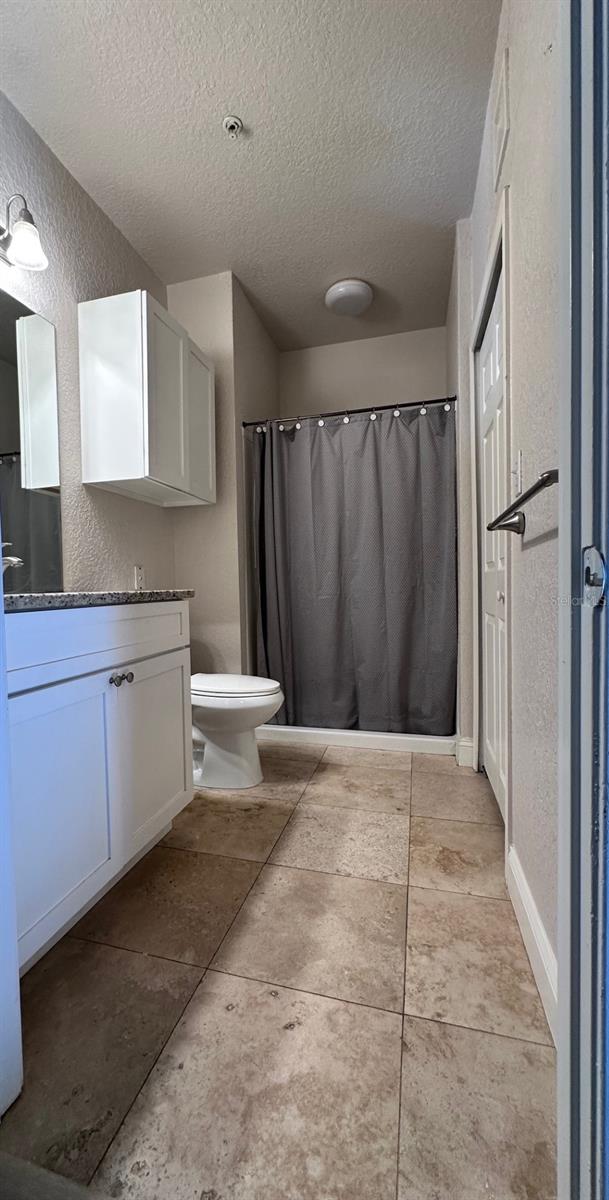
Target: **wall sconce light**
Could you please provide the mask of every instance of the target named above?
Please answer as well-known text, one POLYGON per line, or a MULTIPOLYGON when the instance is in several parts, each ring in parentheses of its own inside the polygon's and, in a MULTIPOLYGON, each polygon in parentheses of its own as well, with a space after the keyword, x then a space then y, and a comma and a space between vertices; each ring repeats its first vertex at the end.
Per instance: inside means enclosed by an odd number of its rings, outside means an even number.
POLYGON ((7 202, 6 209, 5 226, 0 225, 0 260, 29 271, 40 271, 47 268, 48 260, 41 245, 39 232, 23 195, 14 193, 7 202), (11 207, 15 201, 21 201, 21 206, 16 217, 11 217, 11 207))

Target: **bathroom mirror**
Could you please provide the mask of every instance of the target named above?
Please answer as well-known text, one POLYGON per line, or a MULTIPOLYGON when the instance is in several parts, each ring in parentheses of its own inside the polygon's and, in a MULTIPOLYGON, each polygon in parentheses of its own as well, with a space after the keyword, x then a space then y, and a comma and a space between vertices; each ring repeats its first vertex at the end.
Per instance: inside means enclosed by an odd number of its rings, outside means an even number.
POLYGON ((62 591, 62 575, 55 330, 52 324, 0 290, 0 514, 3 548, 3 579, 5 593, 62 591))

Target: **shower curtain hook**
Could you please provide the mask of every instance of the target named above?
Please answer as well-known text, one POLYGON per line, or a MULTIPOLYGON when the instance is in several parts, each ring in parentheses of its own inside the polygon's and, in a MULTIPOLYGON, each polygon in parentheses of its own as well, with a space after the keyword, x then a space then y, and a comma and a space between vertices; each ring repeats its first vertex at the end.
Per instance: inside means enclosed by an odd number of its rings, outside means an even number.
POLYGON ((345 410, 343 418, 343 422, 344 424, 348 424, 350 422, 350 418, 349 413, 345 410))
POLYGON ((376 421, 377 417, 376 411, 377 410, 373 409, 370 415, 370 420, 372 421, 376 421))
POLYGON ((295 427, 298 430, 302 429, 301 428, 301 418, 299 417, 298 416, 295 427))

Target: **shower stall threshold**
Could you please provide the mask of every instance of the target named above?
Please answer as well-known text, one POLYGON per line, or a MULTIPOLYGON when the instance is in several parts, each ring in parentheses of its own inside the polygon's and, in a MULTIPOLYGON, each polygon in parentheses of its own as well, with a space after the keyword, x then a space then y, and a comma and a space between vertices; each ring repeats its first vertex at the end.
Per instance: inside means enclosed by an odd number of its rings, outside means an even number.
POLYGON ((264 725, 257 728, 256 735, 259 741, 285 741, 336 746, 348 746, 356 748, 381 750, 449 755, 455 755, 457 750, 457 735, 447 736, 433 736, 389 733, 273 725, 264 725))

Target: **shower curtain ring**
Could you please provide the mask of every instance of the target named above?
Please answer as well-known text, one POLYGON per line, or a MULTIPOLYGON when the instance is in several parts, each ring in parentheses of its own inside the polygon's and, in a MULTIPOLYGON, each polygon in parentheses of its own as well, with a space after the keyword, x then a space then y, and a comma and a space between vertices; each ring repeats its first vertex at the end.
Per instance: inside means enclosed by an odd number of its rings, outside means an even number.
POLYGON ((301 421, 300 417, 298 417, 295 427, 298 430, 302 429, 301 428, 301 421))
POLYGON ((345 409, 345 412, 343 418, 343 422, 344 424, 348 424, 350 422, 350 418, 348 413, 345 409))
POLYGON ((374 410, 373 410, 370 415, 370 420, 372 421, 376 421, 377 417, 376 411, 374 410))

